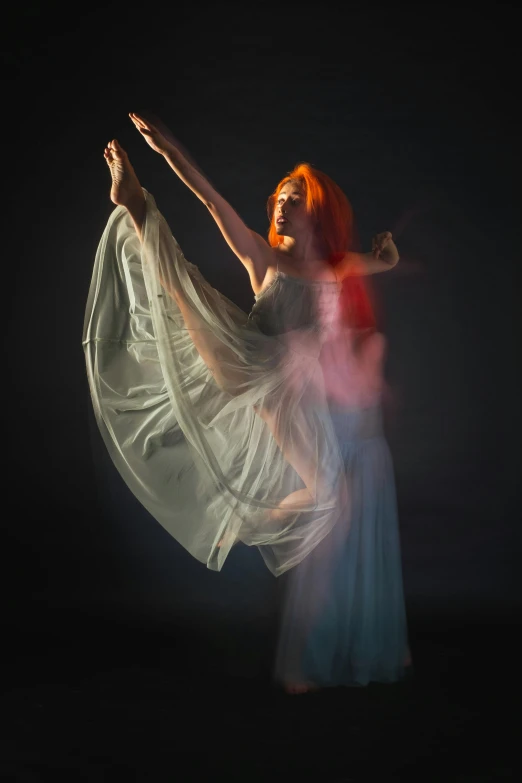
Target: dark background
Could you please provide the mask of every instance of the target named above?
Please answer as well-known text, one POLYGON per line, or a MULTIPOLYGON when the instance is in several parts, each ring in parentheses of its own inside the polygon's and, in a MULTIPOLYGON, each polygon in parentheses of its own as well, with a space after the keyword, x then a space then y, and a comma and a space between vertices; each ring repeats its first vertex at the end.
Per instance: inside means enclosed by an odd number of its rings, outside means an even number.
MULTIPOLYGON (((80 672, 110 672, 114 658, 140 668, 129 649, 178 672, 191 663, 194 683, 219 670, 219 676, 268 679, 282 583, 268 573, 256 551, 237 546, 218 575, 195 561, 135 502, 107 457, 92 414, 81 343, 84 312, 97 243, 112 208, 103 148, 115 136, 128 151, 143 185, 152 192, 186 254, 216 287, 248 311, 254 301, 245 272, 226 246, 205 209, 143 141, 127 117, 128 111, 153 112, 170 127, 214 184, 255 231, 267 233, 266 199, 282 176, 302 159, 332 175, 352 201, 363 248, 369 248, 374 232, 392 230, 402 257, 393 272, 373 278, 381 323, 388 340, 386 428, 396 470, 406 595, 414 654, 439 672, 448 668, 449 653, 423 658, 423 642, 442 632, 446 651, 464 627, 472 627, 476 677, 488 679, 515 651, 506 636, 514 626, 522 597, 520 571, 520 434, 519 174, 516 4, 496 4, 469 11, 465 6, 294 5, 173 6, 111 4, 71 11, 55 4, 29 3, 6 19, 2 32, 4 215, 4 267, 12 278, 3 291, 7 309, 4 390, 6 488, 3 521, 4 620, 12 683, 80 682, 80 672)), ((50 768, 40 757, 37 776, 15 778, 42 781, 50 768)))

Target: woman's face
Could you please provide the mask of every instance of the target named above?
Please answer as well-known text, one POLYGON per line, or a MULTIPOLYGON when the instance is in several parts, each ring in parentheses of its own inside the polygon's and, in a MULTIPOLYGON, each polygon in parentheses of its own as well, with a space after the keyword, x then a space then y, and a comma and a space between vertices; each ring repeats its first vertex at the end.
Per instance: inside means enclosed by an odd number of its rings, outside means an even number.
POLYGON ((273 218, 276 230, 277 236, 288 236, 294 238, 313 229, 313 222, 310 215, 307 213, 305 199, 303 191, 298 182, 288 182, 282 187, 277 196, 275 204, 273 218))

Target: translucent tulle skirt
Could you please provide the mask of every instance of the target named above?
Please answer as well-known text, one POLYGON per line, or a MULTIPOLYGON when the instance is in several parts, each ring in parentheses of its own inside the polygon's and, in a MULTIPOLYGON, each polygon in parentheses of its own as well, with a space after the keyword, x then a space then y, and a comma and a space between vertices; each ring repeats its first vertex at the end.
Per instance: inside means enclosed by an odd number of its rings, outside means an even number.
POLYGON ((126 210, 120 206, 112 213, 98 249, 87 306, 83 339, 90 389, 100 431, 116 467, 131 490, 153 517, 196 558, 212 569, 220 569, 235 541, 258 546, 270 570, 277 575, 301 562, 348 511, 344 465, 325 396, 322 371, 318 358, 326 329, 309 319, 306 326, 280 336, 267 334, 259 324, 212 287, 185 258, 150 194, 146 193, 146 215, 141 246, 126 210), (284 514, 273 514, 291 493, 313 486, 307 501, 287 505, 284 514))
POLYGON ((394 476, 390 453, 382 432, 380 407, 363 410, 332 412, 348 479, 351 498, 351 519, 341 520, 304 561, 288 574, 276 664, 276 678, 283 683, 309 682, 320 686, 365 685, 371 682, 393 682, 402 678, 409 659, 394 476))

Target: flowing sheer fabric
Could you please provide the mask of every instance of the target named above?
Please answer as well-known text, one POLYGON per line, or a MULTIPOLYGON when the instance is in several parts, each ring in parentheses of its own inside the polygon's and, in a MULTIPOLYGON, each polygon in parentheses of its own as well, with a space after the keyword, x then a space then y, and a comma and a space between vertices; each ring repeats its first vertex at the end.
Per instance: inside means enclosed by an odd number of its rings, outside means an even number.
POLYGON ((276 576, 300 562, 330 531, 342 513, 348 513, 344 465, 327 404, 319 355, 335 316, 339 290, 338 284, 292 283, 279 274, 248 315, 208 284, 195 266, 187 262, 150 194, 146 193, 146 215, 142 246, 124 207, 114 209, 99 245, 88 300, 83 337, 90 388, 98 424, 113 461, 132 492, 157 521, 196 558, 219 571, 236 539, 259 547, 268 567, 276 576), (313 501, 295 503, 277 514, 272 513, 289 494, 305 487, 313 487, 313 501))

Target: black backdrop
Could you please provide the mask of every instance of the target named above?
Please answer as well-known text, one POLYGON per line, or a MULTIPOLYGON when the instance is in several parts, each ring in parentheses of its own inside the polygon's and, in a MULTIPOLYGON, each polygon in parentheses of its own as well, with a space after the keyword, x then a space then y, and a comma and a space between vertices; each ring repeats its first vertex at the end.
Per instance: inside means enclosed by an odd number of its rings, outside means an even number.
POLYGON ((3 28, 4 265, 15 281, 4 289, 3 300, 9 311, 4 358, 5 475, 9 474, 3 513, 7 616, 16 624, 29 625, 35 615, 57 609, 124 612, 130 617, 159 615, 174 624, 179 613, 215 620, 230 613, 260 620, 272 611, 278 589, 256 551, 237 546, 220 575, 192 560, 134 500, 109 462, 93 419, 81 345, 83 317, 95 250, 111 208, 103 147, 114 136, 128 151, 143 185, 152 191, 188 258, 198 265, 213 284, 247 310, 253 302, 247 278, 203 208, 138 136, 126 112, 150 111, 161 117, 250 226, 263 234, 267 228, 265 200, 279 179, 299 160, 307 160, 333 177, 352 200, 362 244, 368 248, 373 232, 392 229, 402 256, 397 270, 374 279, 382 326, 389 340, 387 430, 396 468, 407 606, 510 607, 521 600, 518 485, 520 473, 519 290, 515 280, 520 260, 514 14, 506 3, 476 15, 456 6, 424 5, 406 10, 355 5, 342 13, 327 7, 239 5, 217 9, 195 4, 181 10, 143 7, 138 11, 115 4, 68 13, 61 6, 28 3, 3 28))

